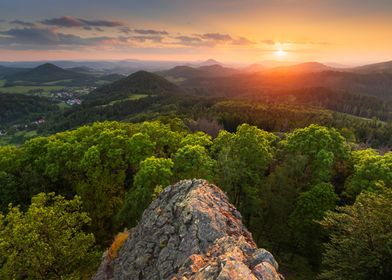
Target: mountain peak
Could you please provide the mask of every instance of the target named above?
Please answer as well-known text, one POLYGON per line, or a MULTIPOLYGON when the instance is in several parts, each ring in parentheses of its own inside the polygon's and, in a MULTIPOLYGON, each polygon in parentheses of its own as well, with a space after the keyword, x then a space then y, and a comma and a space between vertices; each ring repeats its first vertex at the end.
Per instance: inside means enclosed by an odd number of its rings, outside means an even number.
POLYGON ((38 66, 31 70, 62 70, 67 71, 51 63, 45 63, 43 64, 42 64, 38 66))
POLYGON ((240 214, 220 189, 204 180, 194 180, 181 181, 174 185, 167 187, 145 211, 139 223, 131 232, 120 251, 118 257, 114 259, 105 258, 94 278, 95 280, 112 279, 256 279, 264 279, 279 280, 284 278, 278 273, 278 265, 271 253, 256 246, 251 235, 242 223, 240 214))
POLYGON ((206 66, 217 65, 221 65, 221 63, 214 59, 207 59, 207 60, 199 64, 201 66, 206 66))

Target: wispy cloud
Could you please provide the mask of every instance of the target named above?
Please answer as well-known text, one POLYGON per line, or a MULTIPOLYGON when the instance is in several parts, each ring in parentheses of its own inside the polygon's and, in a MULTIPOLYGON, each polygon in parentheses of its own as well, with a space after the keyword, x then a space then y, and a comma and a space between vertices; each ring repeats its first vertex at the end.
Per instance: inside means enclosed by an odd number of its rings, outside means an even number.
POLYGON ((247 38, 243 37, 239 37, 239 38, 232 40, 232 44, 237 45, 243 45, 241 46, 250 45, 254 45, 257 43, 252 41, 247 38))
POLYGON ((149 29, 134 29, 133 31, 138 34, 147 35, 168 35, 170 34, 166 31, 155 30, 149 29))
POLYGON ((15 25, 27 27, 34 27, 35 25, 35 23, 28 22, 20 20, 14 20, 10 22, 13 25, 15 25))
POLYGON ((88 27, 115 27, 124 26, 124 23, 123 23, 119 21, 99 20, 90 20, 68 16, 64 16, 64 17, 48 19, 42 20, 41 23, 45 25, 61 27, 83 27, 81 28, 88 27))
POLYGON ((275 41, 270 39, 266 39, 268 40, 263 40, 260 42, 268 45, 275 45, 275 41))
POLYGON ((265 39, 267 40, 262 40, 261 43, 268 45, 278 45, 276 44, 285 45, 328 45, 332 43, 327 42, 318 42, 306 40, 285 40, 281 41, 269 39, 265 39))
POLYGON ((83 46, 94 45, 98 44, 103 41, 110 39, 110 37, 90 37, 84 38, 77 35, 58 32, 54 29, 44 28, 30 27, 32 28, 13 28, 6 31, 0 31, 0 47, 7 47, 13 49, 50 49, 57 48, 61 46, 83 46))
POLYGON ((67 16, 62 17, 46 19, 34 22, 29 22, 18 20, 9 21, 8 23, 11 27, 0 31, 0 47, 4 49, 23 49, 27 50, 32 49, 68 49, 72 46, 92 46, 117 47, 136 46, 139 48, 172 48, 181 47, 212 48, 220 45, 235 46, 250 46, 256 44, 247 38, 234 36, 230 34, 218 32, 212 32, 200 34, 190 34, 147 28, 131 28, 128 24, 118 21, 114 21, 98 19, 91 20, 67 16), (96 32, 100 32, 103 36, 97 36, 96 32))
POLYGON ((232 38, 229 34, 213 33, 208 33, 200 35, 201 38, 209 40, 220 41, 231 41, 232 39, 232 38))

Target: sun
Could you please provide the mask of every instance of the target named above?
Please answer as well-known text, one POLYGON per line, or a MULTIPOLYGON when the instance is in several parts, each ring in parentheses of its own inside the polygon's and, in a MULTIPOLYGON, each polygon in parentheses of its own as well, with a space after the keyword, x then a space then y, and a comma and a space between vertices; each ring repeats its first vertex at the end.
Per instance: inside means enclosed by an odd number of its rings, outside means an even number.
POLYGON ((275 57, 276 56, 279 57, 283 57, 287 55, 287 52, 282 49, 280 49, 274 52, 275 57))
POLYGON ((274 53, 275 57, 280 58, 286 57, 287 53, 284 49, 284 47, 282 43, 279 42, 275 44, 276 51, 274 51, 274 53))

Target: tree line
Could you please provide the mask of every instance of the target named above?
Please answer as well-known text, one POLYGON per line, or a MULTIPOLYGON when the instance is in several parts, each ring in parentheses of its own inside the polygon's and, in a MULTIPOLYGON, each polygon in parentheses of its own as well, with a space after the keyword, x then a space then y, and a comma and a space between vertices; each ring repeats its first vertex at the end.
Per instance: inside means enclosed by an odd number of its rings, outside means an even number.
POLYGON ((100 251, 111 243, 113 236, 118 232, 136 225, 144 210, 166 186, 179 180, 191 178, 205 178, 221 187, 239 211, 258 245, 272 251, 281 264, 283 273, 301 279, 313 279, 317 273, 323 279, 390 279, 392 260, 389 246, 392 240, 391 190, 392 182, 392 152, 382 154, 372 149, 360 149, 353 139, 347 139, 336 129, 318 125, 311 125, 286 133, 272 133, 248 124, 241 124, 234 131, 221 130, 215 138, 200 131, 190 132, 180 119, 168 118, 165 123, 158 121, 138 123, 112 122, 99 122, 73 130, 30 140, 20 147, 12 146, 0 147, 0 206, 3 214, 0 218, 0 270, 5 279, 57 279, 58 275, 80 278, 94 271, 100 251), (65 266, 61 263, 70 258, 75 261, 65 266), (83 262, 78 262, 78 256, 83 256, 83 262))

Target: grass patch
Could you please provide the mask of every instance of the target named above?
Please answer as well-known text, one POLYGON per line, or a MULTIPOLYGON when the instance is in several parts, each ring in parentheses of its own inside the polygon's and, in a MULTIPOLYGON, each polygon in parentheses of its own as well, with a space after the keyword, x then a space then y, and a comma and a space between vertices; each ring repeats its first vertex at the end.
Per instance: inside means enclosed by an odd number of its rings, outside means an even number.
POLYGON ((129 100, 137 100, 148 97, 150 95, 144 94, 133 94, 135 95, 130 95, 128 98, 119 100, 115 100, 111 102, 104 106, 107 106, 114 105, 114 104, 129 100))
POLYGON ((72 107, 65 102, 63 101, 57 104, 60 110, 63 111, 66 109, 72 107))
POLYGON ((42 86, 18 86, 4 87, 0 87, 0 93, 18 93, 27 94, 34 90, 42 90, 42 92, 32 93, 33 94, 39 94, 37 95, 43 94, 47 95, 53 90, 59 90, 64 88, 64 86, 52 86, 44 85, 42 86))
POLYGON ((96 82, 95 80, 95 85, 100 86, 105 85, 111 83, 110 81, 102 80, 97 80, 96 82))
POLYGON ((49 82, 44 83, 44 85, 56 85, 62 83, 67 83, 72 82, 72 79, 67 79, 63 80, 60 80, 49 82))

